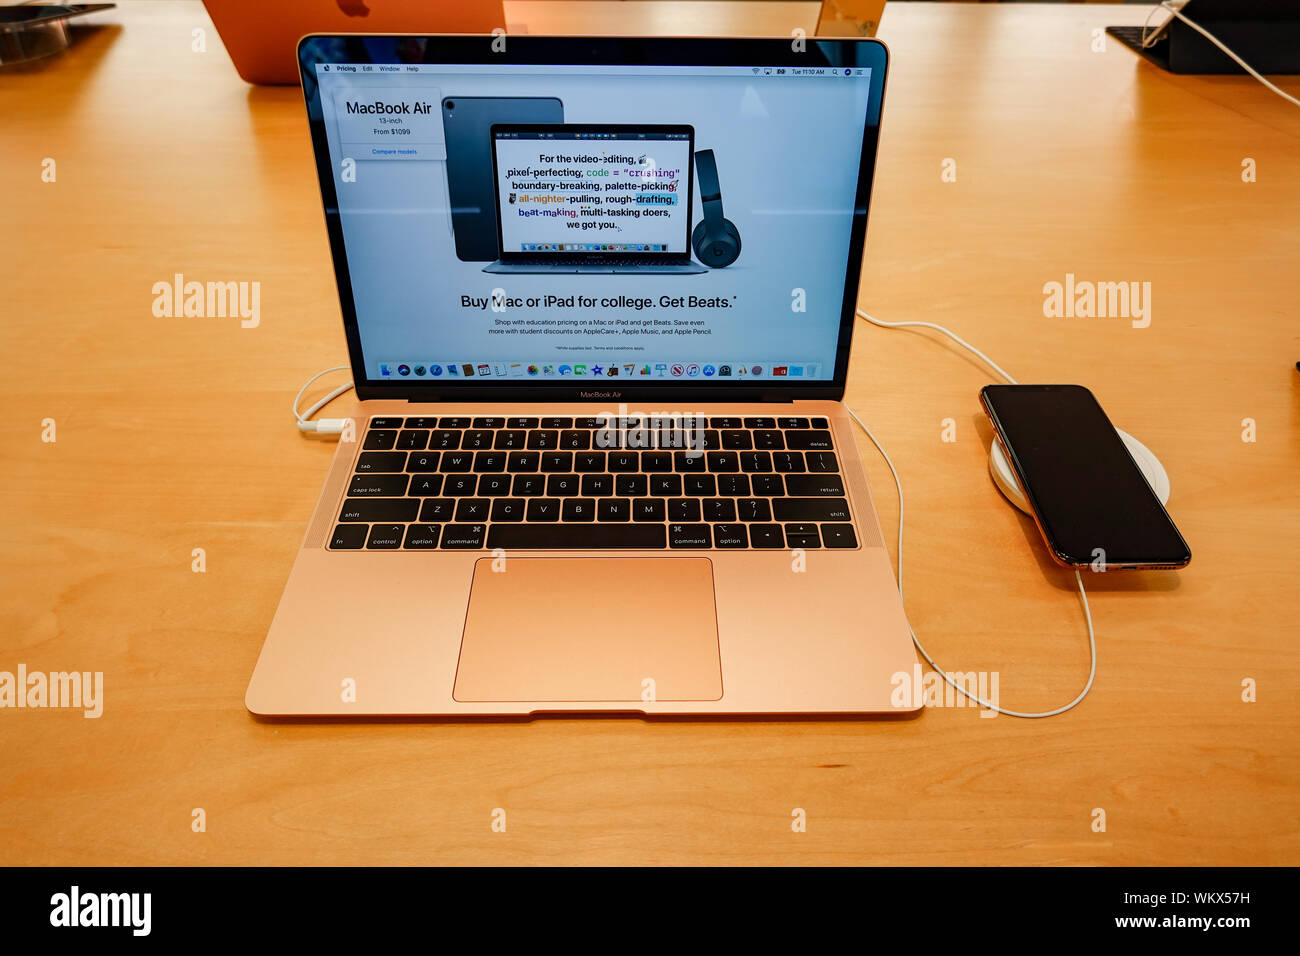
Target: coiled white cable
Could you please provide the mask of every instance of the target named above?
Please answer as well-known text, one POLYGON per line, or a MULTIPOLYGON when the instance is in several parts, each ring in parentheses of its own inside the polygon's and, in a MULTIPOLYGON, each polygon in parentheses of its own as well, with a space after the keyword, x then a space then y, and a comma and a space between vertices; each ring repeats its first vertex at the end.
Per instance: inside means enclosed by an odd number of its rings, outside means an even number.
POLYGON ((340 435, 349 419, 322 419, 316 422, 308 419, 330 402, 352 388, 354 383, 349 382, 333 390, 306 410, 300 413, 298 409, 298 405, 307 389, 320 377, 335 371, 350 371, 350 366, 336 366, 322 370, 307 380, 295 397, 291 406, 299 430, 304 433, 314 433, 318 435, 340 435))
MULTIPOLYGON (((1076 569, 1075 574, 1088 633, 1090 656, 1090 669, 1085 685, 1075 698, 1063 706, 1045 712, 1024 712, 1003 708, 974 694, 953 680, 932 658, 918 639, 909 622, 908 629, 917 650, 946 683, 978 705, 1003 715, 1024 718, 1041 718, 1055 716, 1070 710, 1082 701, 1092 688, 1096 674, 1097 658, 1094 628, 1087 597, 1080 571, 1076 569)), ((978 357, 1010 384, 1018 384, 1013 378, 981 351, 946 328, 933 323, 919 321, 887 322, 875 318, 859 308, 856 314, 871 324, 884 328, 925 328, 940 332, 978 357)), ((851 409, 847 409, 849 414, 876 447, 889 468, 897 489, 899 504, 899 514, 897 544, 897 581, 901 600, 904 596, 903 581, 903 568, 904 496, 899 475, 887 452, 859 416, 851 409)))

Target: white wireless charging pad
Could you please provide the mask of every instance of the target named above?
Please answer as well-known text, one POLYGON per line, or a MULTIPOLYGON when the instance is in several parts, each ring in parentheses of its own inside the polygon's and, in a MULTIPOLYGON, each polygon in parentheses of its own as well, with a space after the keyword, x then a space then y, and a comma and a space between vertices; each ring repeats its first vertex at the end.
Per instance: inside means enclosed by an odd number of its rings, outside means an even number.
MULTIPOLYGON (((1167 506, 1171 489, 1169 477, 1163 466, 1152 452, 1136 439, 1120 429, 1115 429, 1162 504, 1167 506)), ((1001 492, 1021 511, 1030 513, 1029 504, 1018 485, 1011 467, 996 437, 991 446, 989 462, 990 473, 1001 492)))

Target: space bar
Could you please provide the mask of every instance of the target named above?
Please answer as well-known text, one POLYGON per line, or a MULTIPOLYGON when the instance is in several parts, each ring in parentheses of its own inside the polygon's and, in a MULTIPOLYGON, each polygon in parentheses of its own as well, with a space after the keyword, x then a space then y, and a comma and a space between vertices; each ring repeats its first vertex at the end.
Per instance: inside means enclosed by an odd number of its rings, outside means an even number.
POLYGON ((489 527, 487 548, 594 550, 592 549, 661 549, 666 547, 666 530, 661 524, 496 524, 489 527))

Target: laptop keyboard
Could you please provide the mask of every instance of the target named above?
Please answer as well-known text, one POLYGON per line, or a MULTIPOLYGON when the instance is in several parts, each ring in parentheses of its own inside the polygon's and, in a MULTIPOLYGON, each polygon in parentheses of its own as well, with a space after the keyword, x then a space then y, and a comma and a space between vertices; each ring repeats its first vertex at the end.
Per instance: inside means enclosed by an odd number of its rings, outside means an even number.
POLYGON ((691 417, 656 419, 653 427, 611 428, 603 418, 571 417, 375 417, 370 420, 329 545, 330 550, 539 550, 775 549, 856 548, 857 542, 827 419, 813 417, 691 417))

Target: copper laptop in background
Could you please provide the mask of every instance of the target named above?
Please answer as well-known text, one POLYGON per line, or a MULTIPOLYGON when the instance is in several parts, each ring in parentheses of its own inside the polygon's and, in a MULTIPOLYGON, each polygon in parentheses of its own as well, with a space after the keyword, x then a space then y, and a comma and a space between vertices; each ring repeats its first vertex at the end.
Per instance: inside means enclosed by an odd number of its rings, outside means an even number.
POLYGON ((296 52, 299 39, 310 33, 361 31, 377 33, 489 33, 507 27, 501 0, 202 0, 241 78, 249 83, 261 85, 295 85, 300 82, 296 52))
POLYGON ((879 128, 887 54, 876 40, 782 40, 510 37, 504 50, 489 37, 308 36, 298 54, 357 398, 245 695, 255 715, 462 716, 610 713, 652 715, 852 715, 916 710, 904 686, 917 662, 843 397, 879 128), (484 272, 486 264, 543 255, 556 271, 502 275, 484 272), (657 271, 684 260, 698 267, 689 273, 657 271))

